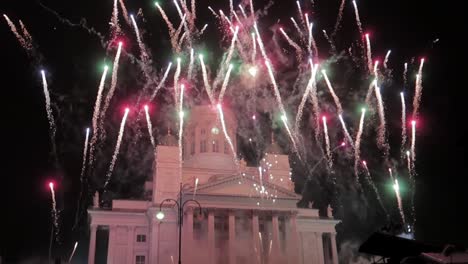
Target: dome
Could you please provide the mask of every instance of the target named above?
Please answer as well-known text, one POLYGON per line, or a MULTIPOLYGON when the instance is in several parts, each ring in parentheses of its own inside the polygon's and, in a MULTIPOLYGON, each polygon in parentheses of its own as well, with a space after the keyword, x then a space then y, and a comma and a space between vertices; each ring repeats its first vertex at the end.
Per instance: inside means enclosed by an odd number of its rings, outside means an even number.
POLYGON ((169 128, 168 131, 167 135, 162 136, 160 140, 160 144, 158 145, 169 146, 178 146, 178 142, 177 138, 173 135, 172 136, 171 132, 169 128))

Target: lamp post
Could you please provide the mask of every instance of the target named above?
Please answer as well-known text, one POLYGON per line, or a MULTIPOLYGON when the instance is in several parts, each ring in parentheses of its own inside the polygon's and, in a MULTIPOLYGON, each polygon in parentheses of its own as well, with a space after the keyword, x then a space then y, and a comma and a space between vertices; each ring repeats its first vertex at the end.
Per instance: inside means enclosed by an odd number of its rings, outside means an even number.
POLYGON ((160 204, 159 211, 156 215, 157 220, 163 220, 165 216, 163 212, 162 211, 162 207, 165 202, 173 202, 176 204, 178 211, 178 219, 179 237, 178 258, 178 263, 181 264, 181 252, 182 236, 183 214, 183 209, 186 204, 190 202, 192 202, 196 203, 199 209, 199 213, 202 214, 202 210, 201 206, 199 202, 193 199, 189 199, 182 202, 182 183, 180 183, 179 194, 179 201, 170 198, 163 200, 160 204))

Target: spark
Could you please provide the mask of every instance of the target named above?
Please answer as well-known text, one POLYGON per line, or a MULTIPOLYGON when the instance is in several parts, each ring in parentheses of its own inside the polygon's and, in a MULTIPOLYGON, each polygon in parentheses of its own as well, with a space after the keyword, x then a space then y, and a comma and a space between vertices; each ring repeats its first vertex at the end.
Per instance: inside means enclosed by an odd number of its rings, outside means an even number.
POLYGON ((291 141, 293 144, 294 149, 295 153, 297 153, 300 159, 299 151, 298 153, 298 148, 296 142, 296 141, 290 129, 288 124, 286 115, 284 113, 281 117, 281 119, 286 129, 291 141))
POLYGON ((341 124, 347 140, 348 140, 349 144, 354 148, 354 143, 352 138, 347 128, 343 118, 341 113, 340 115, 339 113, 339 119, 341 124))
POLYGON ((208 7, 208 8, 217 19, 219 17, 215 11, 209 6, 208 7))
POLYGON ((404 70, 403 74, 404 86, 406 89, 407 85, 407 75, 408 67, 408 63, 405 62, 404 65, 404 70))
POLYGON ((230 61, 231 61, 235 45, 235 43, 237 39, 239 28, 240 27, 236 26, 235 29, 233 37, 231 41, 231 43, 226 60, 225 65, 229 65, 230 61))
POLYGON ((363 35, 362 25, 360 20, 358 8, 355 0, 353 0, 353 4, 355 13, 356 21, 360 35, 363 35))
POLYGON ((24 37, 19 34, 17 29, 13 22, 10 20, 8 16, 4 14, 5 15, 3 15, 9 26, 12 32, 15 36, 20 44, 25 50, 29 50, 31 48, 28 46, 28 42, 25 39, 24 37))
POLYGON ((129 112, 129 108, 127 108, 126 107, 124 116, 123 116, 116 145, 112 159, 110 165, 106 174, 106 180, 104 185, 104 189, 106 189, 107 185, 108 185, 111 178, 120 149, 121 144, 125 128, 125 125, 127 117, 129 112))
POLYGON ((324 131, 324 135, 326 144, 326 152, 328 160, 329 166, 329 168, 331 168, 333 164, 332 155, 330 147, 330 139, 328 133, 327 121, 325 116, 322 117, 324 131))
POLYGON ((385 213, 388 219, 389 217, 389 215, 383 203, 379 192, 373 180, 372 179, 370 172, 367 165, 366 161, 364 161, 362 162, 364 169, 365 167, 366 175, 365 179, 366 178, 369 184, 373 189, 376 195, 376 197, 381 207, 385 213))
POLYGON ((301 37, 302 40, 303 36, 303 33, 299 26, 293 17, 290 17, 291 21, 292 21, 294 26, 296 29, 298 33, 301 37))
POLYGON ((179 56, 177 59, 177 64, 176 71, 174 77, 174 100, 177 106, 179 92, 178 87, 179 89, 178 83, 181 71, 181 60, 179 56))
POLYGON ((182 181, 182 172, 181 168, 183 159, 183 144, 182 146, 183 138, 183 130, 184 120, 183 103, 185 86, 183 83, 180 87, 180 91, 179 108, 179 136, 178 140, 179 150, 179 158, 180 172, 179 170, 180 176, 180 181, 182 181))
POLYGON ((380 123, 378 128, 377 143, 380 149, 382 149, 385 153, 383 155, 388 156, 389 147, 386 141, 386 123, 385 118, 384 107, 382 98, 380 90, 380 87, 376 86, 375 88, 375 92, 378 103, 378 108, 380 123))
POLYGON ((169 30, 169 33, 171 37, 174 35, 175 31, 175 29, 173 25, 167 16, 165 12, 161 7, 157 1, 155 4, 162 16, 166 23, 169 30))
POLYGON ((401 115, 401 122, 402 126, 401 139, 401 153, 403 153, 405 148, 406 142, 406 136, 407 138, 406 131, 406 110, 405 97, 403 92, 400 93, 400 94, 402 110, 401 115))
POLYGON ((245 19, 247 18, 247 16, 244 9, 243 8, 241 4, 238 5, 238 6, 241 11, 242 14, 245 19))
POLYGON ((355 155, 354 170, 356 178, 356 182, 358 182, 358 165, 360 158, 360 148, 362 133, 363 135, 364 122, 366 110, 367 109, 363 108, 361 110, 361 116, 359 125, 359 129, 356 136, 355 149, 355 155))
POLYGON ((297 60, 300 62, 301 60, 302 62, 302 50, 297 43, 294 42, 286 33, 283 29, 284 28, 280 28, 280 30, 283 35, 287 41, 296 51, 297 60))
POLYGON ((254 63, 255 62, 257 49, 256 42, 255 33, 253 32, 251 33, 252 41, 253 50, 252 53, 252 63, 254 63))
MULTIPOLYGON (((303 24, 305 23, 303 17, 304 17, 302 9, 299 1, 296 1, 296 2, 298 9, 299 17, 300 17, 303 24)), ((308 28, 308 23, 307 26, 308 28)))
POLYGON ((140 49, 141 56, 140 56, 142 61, 145 63, 146 63, 148 59, 148 55, 146 51, 146 49, 141 39, 141 38, 137 24, 133 16, 134 15, 130 15, 134 29, 136 36, 138 45, 140 49))
POLYGON ((239 163, 238 161, 236 152, 230 136, 229 135, 225 124, 224 115, 221 104, 218 103, 217 106, 218 111, 221 123, 223 130, 224 135, 229 145, 230 146, 234 161, 237 167, 239 167, 239 163))
POLYGON ((250 67, 249 67, 248 71, 251 76, 254 77, 255 77, 258 71, 258 68, 256 66, 252 66, 250 67))
POLYGON ((370 42, 369 35, 368 33, 365 34, 366 42, 366 50, 367 58, 368 68, 369 72, 372 72, 372 55, 371 46, 370 42))
POLYGON ((158 85, 153 92, 153 93, 150 98, 150 101, 152 101, 155 97, 162 86, 164 85, 167 78, 172 65, 172 62, 170 62, 167 67, 162 79, 160 81, 158 85))
POLYGON ((344 9, 345 5, 345 0, 341 0, 341 1, 338 13, 336 22, 334 27, 334 31, 332 33, 332 37, 336 35, 337 32, 340 25, 340 23, 342 19, 344 9))
POLYGON ((120 57, 123 43, 119 41, 117 52, 114 61, 112 74, 111 81, 111 86, 106 97, 103 109, 102 109, 100 118, 101 120, 100 127, 103 128, 103 124, 106 113, 108 108, 109 108, 111 100, 115 92, 116 87, 117 83, 118 74, 119 64, 120 57))
POLYGON ((422 93, 423 86, 422 85, 422 72, 424 63, 424 59, 421 59, 420 65, 419 68, 418 73, 416 76, 415 90, 415 94, 413 100, 413 118, 417 118, 418 116, 420 104, 422 93))
POLYGON ((314 66, 311 60, 309 62, 311 70, 311 76, 308 82, 301 101, 299 105, 298 110, 296 115, 295 126, 295 132, 298 133, 299 131, 300 121, 302 120, 303 110, 308 97, 311 91, 312 87, 316 85, 316 73, 319 66, 314 67, 314 66))
POLYGON ((229 80, 232 68, 233 68, 232 64, 229 64, 229 66, 223 82, 221 91, 219 97, 218 102, 221 103, 222 103, 223 97, 227 87, 229 80))
POLYGON ((200 53, 199 58, 202 68, 203 77, 205 88, 205 89, 209 97, 211 103, 214 104, 214 98, 212 92, 211 87, 209 83, 206 69, 203 58, 203 54, 202 56, 200 53))
POLYGON ((151 144, 153 145, 153 149, 156 146, 152 130, 152 124, 150 118, 149 112, 149 108, 148 105, 145 105, 144 107, 146 118, 148 131, 149 133, 151 144))
POLYGON ((55 231, 56 239, 58 239, 59 228, 58 223, 58 215, 56 199, 54 188, 54 183, 50 181, 49 186, 51 192, 52 206, 52 213, 53 223, 55 231))
POLYGON ((404 214, 402 202, 399 190, 400 190, 398 181, 396 178, 394 181, 393 189, 394 188, 397 199, 397 200, 399 211, 404 225, 406 223, 405 214, 404 214))
POLYGON ((323 75, 327 85, 334 100, 335 104, 336 105, 338 114, 340 115, 343 113, 343 109, 339 99, 335 92, 327 75, 325 70, 323 70, 321 71, 323 75))
MULTIPOLYGON (((416 159, 416 153, 415 149, 416 139, 416 121, 414 120, 412 121, 411 122, 412 128, 412 132, 411 149, 411 155, 413 165, 415 163, 416 159)), ((414 165, 412 166, 414 169, 414 165)))
POLYGON ((119 0, 120 6, 121 6, 123 15, 125 20, 128 25, 130 25, 131 24, 128 18, 129 18, 128 13, 128 12, 123 1, 124 0, 119 0))
POLYGON ((49 92, 48 85, 44 70, 41 70, 42 81, 43 85, 43 90, 45 98, 45 103, 48 121, 49 123, 49 128, 50 138, 52 146, 52 150, 57 163, 57 155, 55 139, 56 131, 56 126, 55 121, 53 116, 53 112, 51 106, 51 101, 49 92))
POLYGON ((113 9, 111 20, 111 32, 115 35, 117 35, 121 31, 118 18, 118 9, 117 0, 114 0, 114 4, 113 9))
POLYGON ((387 69, 387 64, 389 59, 390 53, 391 55, 391 50, 388 50, 384 59, 383 65, 384 63, 384 68, 387 69))

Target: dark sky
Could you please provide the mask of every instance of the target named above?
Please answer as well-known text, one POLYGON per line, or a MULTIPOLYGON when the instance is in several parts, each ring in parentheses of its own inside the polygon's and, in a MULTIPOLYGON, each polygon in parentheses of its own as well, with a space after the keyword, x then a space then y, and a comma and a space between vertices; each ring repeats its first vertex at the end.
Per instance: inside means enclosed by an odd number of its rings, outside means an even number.
MULTIPOLYGON (((450 43, 443 31, 448 26, 439 7, 440 1, 411 0, 379 1, 361 0, 359 4, 361 19, 365 29, 372 33, 374 47, 382 53, 390 47, 397 58, 406 59, 425 56, 424 85, 418 141, 418 177, 416 201, 417 225, 417 238, 428 242, 468 244, 466 185, 462 184, 466 175, 463 164, 465 151, 460 143, 464 131, 453 125, 458 106, 449 94, 452 89, 466 89, 462 85, 454 87, 447 82, 446 69, 453 67, 452 62, 455 55, 450 43)), ((53 165, 51 156, 47 122, 44 106, 44 98, 37 67, 21 48, 2 17, 0 24, 0 46, 1 84, 4 114, 2 121, 4 149, 0 191, 3 202, 1 213, 0 242, 0 256, 14 261, 23 256, 46 255, 50 228, 50 195, 47 185, 48 180, 59 176, 53 165)), ((96 39, 78 27, 71 27, 61 23, 35 1, 1 0, 0 13, 5 13, 16 22, 19 18, 25 23, 44 57, 45 66, 50 73, 51 96, 62 107, 74 107, 74 122, 78 124, 75 131, 62 131, 59 137, 63 140, 75 140, 73 145, 59 151, 69 178, 58 188, 63 188, 70 206, 74 206, 79 188, 78 180, 81 163, 82 138, 64 135, 68 133, 75 135, 89 123, 89 110, 80 110, 79 107, 91 107, 94 101, 97 82, 100 72, 97 66, 107 54, 96 39), (66 106, 69 97, 83 98, 78 104, 66 106)), ((83 16, 100 32, 107 32, 113 0, 97 1, 92 0, 70 1, 45 0, 42 2, 75 23, 83 16)), ((155 46, 153 53, 161 52, 168 43, 160 40, 167 38, 166 28, 150 1, 126 1, 128 10, 134 11, 141 7, 149 22, 145 27, 150 34, 148 45, 155 46)), ((317 6, 316 15, 319 27, 325 26, 329 29, 333 26, 339 4, 338 0, 315 0, 317 6)), ((269 16, 288 20, 289 16, 296 15, 294 2, 276 0, 269 16)), ((354 23, 352 6, 350 0, 345 10, 346 23, 354 23)), ((64 246, 72 248, 71 235, 65 233, 64 246)), ((213 21, 212 15, 204 11, 199 20, 213 21)), ((62 122, 59 109, 53 109, 57 115, 59 130, 62 122)), ((225 0, 222 5, 226 11, 229 2, 225 0)), ((199 0, 199 9, 206 9, 203 5, 199 0)), ((222 6, 217 0, 215 6, 222 6)))

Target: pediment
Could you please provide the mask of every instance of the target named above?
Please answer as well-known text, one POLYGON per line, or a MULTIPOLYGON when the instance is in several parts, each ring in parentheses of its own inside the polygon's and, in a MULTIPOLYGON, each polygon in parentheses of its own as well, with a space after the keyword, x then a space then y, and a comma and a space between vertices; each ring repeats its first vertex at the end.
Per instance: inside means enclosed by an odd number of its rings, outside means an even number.
MULTIPOLYGON (((263 183, 264 192, 260 193, 256 188, 261 189, 261 183, 247 176, 236 176, 238 175, 231 176, 215 175, 207 183, 198 186, 196 191, 197 195, 205 194, 206 195, 234 196, 251 197, 259 197, 273 194, 276 199, 300 199, 299 195, 280 186, 267 182, 263 183)), ((185 191, 194 193, 194 188, 191 187, 185 191)))

